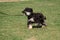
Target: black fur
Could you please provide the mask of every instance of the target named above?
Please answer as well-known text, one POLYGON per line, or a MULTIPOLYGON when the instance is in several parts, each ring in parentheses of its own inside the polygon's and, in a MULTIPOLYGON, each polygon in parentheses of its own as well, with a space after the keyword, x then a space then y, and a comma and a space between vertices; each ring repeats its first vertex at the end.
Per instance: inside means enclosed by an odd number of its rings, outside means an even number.
POLYGON ((38 26, 42 27, 42 25, 46 26, 45 22, 46 18, 42 13, 34 13, 32 8, 26 8, 21 12, 23 13, 27 16, 28 20, 28 21, 27 25, 35 23, 38 23, 37 27, 38 26), (29 21, 32 17, 34 20, 35 21, 29 21), (30 16, 29 14, 28 16, 26 12, 30 12, 30 16), (40 26, 40 24, 41 24, 41 25, 40 26))

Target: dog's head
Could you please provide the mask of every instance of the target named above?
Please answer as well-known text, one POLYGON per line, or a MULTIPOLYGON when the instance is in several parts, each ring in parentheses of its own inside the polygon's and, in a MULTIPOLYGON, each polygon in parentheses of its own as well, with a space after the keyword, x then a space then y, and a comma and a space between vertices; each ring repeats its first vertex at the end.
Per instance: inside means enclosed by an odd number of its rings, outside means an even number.
POLYGON ((32 8, 26 8, 21 12, 28 16, 32 14, 33 10, 32 8))

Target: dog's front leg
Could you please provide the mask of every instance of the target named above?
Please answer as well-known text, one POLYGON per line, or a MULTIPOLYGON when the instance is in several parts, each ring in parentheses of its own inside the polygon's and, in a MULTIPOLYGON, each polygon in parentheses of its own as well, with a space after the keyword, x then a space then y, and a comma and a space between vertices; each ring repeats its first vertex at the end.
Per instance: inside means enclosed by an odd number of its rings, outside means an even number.
POLYGON ((32 24, 29 24, 28 27, 30 29, 32 29, 32 24))
POLYGON ((32 29, 32 24, 33 23, 29 22, 27 23, 28 29, 32 29))

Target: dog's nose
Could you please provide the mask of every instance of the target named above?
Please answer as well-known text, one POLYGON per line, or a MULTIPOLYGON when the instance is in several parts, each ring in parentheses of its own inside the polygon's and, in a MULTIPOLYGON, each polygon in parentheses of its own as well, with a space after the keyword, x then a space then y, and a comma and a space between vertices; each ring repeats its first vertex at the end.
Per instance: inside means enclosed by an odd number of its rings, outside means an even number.
POLYGON ((24 11, 21 12, 24 13, 24 11))

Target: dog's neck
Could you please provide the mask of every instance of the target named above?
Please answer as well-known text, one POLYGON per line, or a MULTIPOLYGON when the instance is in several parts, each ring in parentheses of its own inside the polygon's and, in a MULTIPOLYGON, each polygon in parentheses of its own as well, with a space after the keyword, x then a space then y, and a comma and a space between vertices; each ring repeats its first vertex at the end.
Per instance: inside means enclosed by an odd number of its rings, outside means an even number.
POLYGON ((32 18, 33 14, 34 13, 26 12, 26 14, 28 18, 28 19, 32 18))

